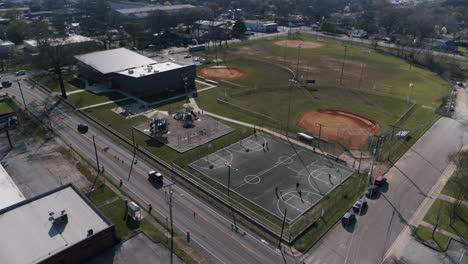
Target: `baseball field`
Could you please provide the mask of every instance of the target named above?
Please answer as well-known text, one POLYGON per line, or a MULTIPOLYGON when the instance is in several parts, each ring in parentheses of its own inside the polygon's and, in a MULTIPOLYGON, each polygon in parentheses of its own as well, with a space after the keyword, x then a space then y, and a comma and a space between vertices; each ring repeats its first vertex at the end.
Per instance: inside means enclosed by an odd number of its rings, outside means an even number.
MULTIPOLYGON (((443 96, 449 94, 449 88, 446 82, 433 72, 410 64, 401 59, 374 51, 370 48, 355 46, 331 40, 308 35, 296 35, 287 37, 276 37, 236 44, 227 48, 210 49, 201 55, 212 58, 216 56, 223 61, 206 67, 231 67, 243 72, 242 76, 231 78, 217 78, 220 88, 208 91, 198 98, 200 106, 206 110, 248 122, 260 123, 264 121, 244 113, 236 113, 231 107, 216 102, 219 98, 255 113, 267 116, 278 121, 278 128, 288 127, 295 131, 307 131, 317 136, 319 124, 323 125, 322 134, 325 138, 339 141, 351 148, 360 148, 365 144, 366 138, 374 134, 382 133, 398 120, 413 104, 426 109, 435 109, 441 104, 443 96), (290 79, 297 79, 297 84, 291 85, 290 79), (324 111, 328 111, 328 115, 324 117, 324 111)), ((203 72, 203 67, 198 74, 209 79, 203 72)))

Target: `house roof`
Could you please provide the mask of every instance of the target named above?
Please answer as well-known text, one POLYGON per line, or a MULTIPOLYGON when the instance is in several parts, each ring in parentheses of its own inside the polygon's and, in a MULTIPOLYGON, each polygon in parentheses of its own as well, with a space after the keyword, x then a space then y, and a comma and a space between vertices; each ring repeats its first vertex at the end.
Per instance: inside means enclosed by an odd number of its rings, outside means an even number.
POLYGON ((71 184, 69 184, 30 199, 18 203, 0 210, 0 232, 2 235, 0 242, 0 263, 38 263, 82 241, 91 235, 96 234, 112 226, 112 223, 103 215, 96 208, 92 203, 71 184), (54 217, 61 215, 63 210, 67 215, 67 221, 54 221, 54 217), (92 229, 93 233, 87 233, 92 229))
POLYGON ((101 73, 104 74, 123 71, 129 69, 143 66, 156 63, 156 61, 132 51, 125 48, 117 48, 119 49, 114 49, 89 53, 75 56, 76 59, 82 63, 87 65, 92 68, 101 73))

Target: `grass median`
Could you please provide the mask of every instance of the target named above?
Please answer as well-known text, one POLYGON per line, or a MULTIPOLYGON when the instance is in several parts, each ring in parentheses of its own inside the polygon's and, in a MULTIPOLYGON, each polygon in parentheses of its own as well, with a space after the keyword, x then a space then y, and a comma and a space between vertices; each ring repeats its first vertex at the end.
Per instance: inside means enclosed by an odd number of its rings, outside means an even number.
POLYGON ((447 249, 450 238, 436 231, 432 237, 433 231, 433 230, 427 227, 420 225, 419 225, 415 231, 414 233, 414 237, 419 240, 433 248, 439 251, 443 251, 447 249))
POLYGON ((468 239, 468 208, 462 204, 455 209, 453 209, 454 204, 450 202, 437 198, 424 218, 424 221, 433 225, 437 225, 438 224, 440 228, 464 239, 468 239))

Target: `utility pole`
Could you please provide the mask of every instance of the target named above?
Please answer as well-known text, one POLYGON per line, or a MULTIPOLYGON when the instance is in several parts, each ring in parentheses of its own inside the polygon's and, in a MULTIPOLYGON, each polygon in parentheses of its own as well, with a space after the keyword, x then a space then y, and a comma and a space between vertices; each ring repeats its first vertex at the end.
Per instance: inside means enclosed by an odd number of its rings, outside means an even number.
POLYGON ((231 212, 233 220, 234 227, 233 225, 234 231, 238 232, 237 231, 238 229, 237 225, 234 211, 232 205, 232 201, 230 195, 230 186, 231 170, 231 166, 230 164, 226 164, 226 165, 228 168, 228 181, 227 185, 228 189, 228 196, 231 212))
POLYGON ((131 174, 135 160, 136 156, 136 152, 137 146, 135 143, 134 133, 134 129, 132 127, 132 132, 133 148, 133 157, 131 162, 130 169, 128 177, 128 181, 130 181, 131 174))
POLYGON ((93 142, 95 153, 97 165, 97 174, 95 179, 93 183, 93 185, 91 189, 93 190, 96 183, 98 177, 100 173, 100 168, 98 156, 95 140, 95 136, 93 134, 93 142))
POLYGON ((170 238, 171 236, 170 247, 171 252, 170 259, 170 263, 172 264, 173 262, 173 246, 174 246, 173 242, 174 234, 173 223, 172 204, 173 194, 172 185, 174 185, 174 183, 172 183, 163 187, 169 188, 169 199, 168 203, 169 205, 170 223, 170 238))
POLYGON ((279 239, 278 248, 281 248, 281 242, 283 235, 284 229, 286 218, 287 212, 287 208, 285 208, 284 217, 283 219, 281 231, 279 239))
POLYGON ((7 124, 6 133, 7 137, 10 147, 10 149, 13 148, 13 147, 9 133, 9 130, 10 124, 8 119, 7 124))
POLYGON ((347 46, 345 45, 343 62, 340 76, 340 85, 342 85, 342 81, 344 70, 346 60, 347 54, 347 46))
POLYGON ((323 125, 319 123, 315 123, 315 125, 319 127, 319 131, 318 140, 319 147, 320 147, 321 135, 322 127, 326 127, 324 126, 323 125))
POLYGON ((25 109, 27 110, 27 107, 23 93, 20 82, 20 80, 17 80, 17 85, 18 83, 19 88, 22 98, 25 109))
POLYGON ((297 81, 293 79, 290 79, 289 82, 289 95, 288 110, 288 114, 286 128, 286 137, 288 137, 289 132, 290 114, 291 110, 292 96, 293 87, 296 83, 297 85, 297 81))

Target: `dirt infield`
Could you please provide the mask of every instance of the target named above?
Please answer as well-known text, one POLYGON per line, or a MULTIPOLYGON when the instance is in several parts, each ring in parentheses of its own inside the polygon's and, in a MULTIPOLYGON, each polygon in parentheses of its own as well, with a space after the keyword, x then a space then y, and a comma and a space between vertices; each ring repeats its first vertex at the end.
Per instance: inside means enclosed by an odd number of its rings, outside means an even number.
POLYGON ((243 70, 235 67, 219 66, 211 66, 213 67, 208 67, 202 68, 197 70, 197 75, 199 75, 212 80, 228 80, 238 78, 244 75, 246 73, 243 70))
POLYGON ((380 129, 380 125, 378 123, 367 118, 347 111, 331 109, 321 109, 317 110, 313 110, 302 113, 298 120, 297 124, 299 127, 311 132, 315 135, 319 135, 319 128, 318 124, 322 125, 321 137, 331 140, 336 140, 352 148, 359 148, 365 144, 369 136, 373 135, 380 129))
POLYGON ((312 41, 293 40, 283 40, 279 41, 276 41, 275 44, 281 46, 285 47, 296 48, 298 44, 299 45, 302 45, 302 48, 319 48, 325 45, 324 44, 324 43, 312 41))

